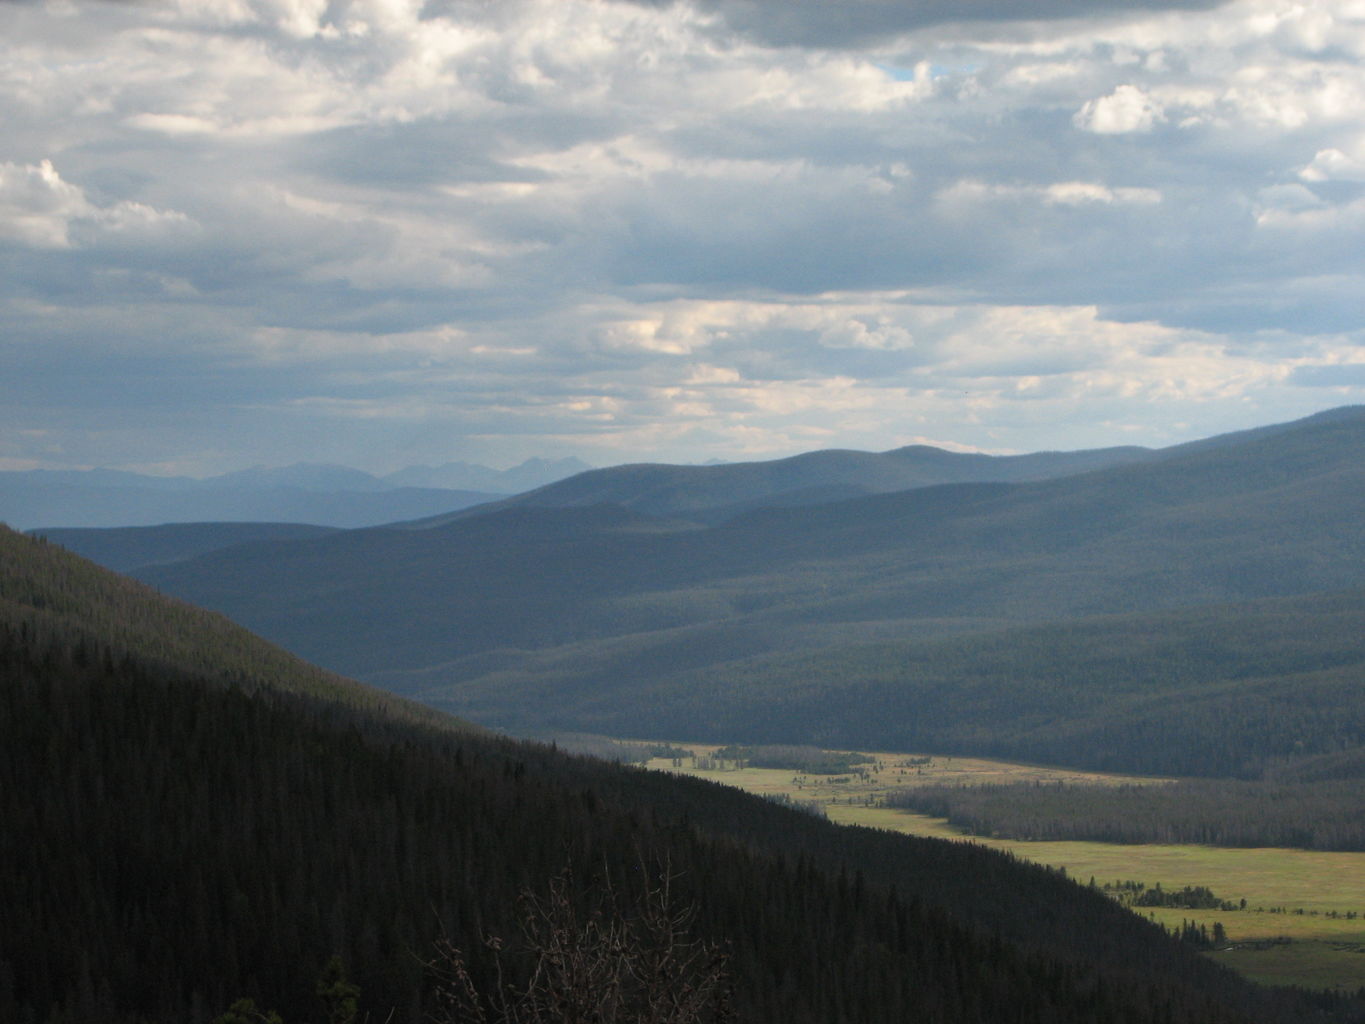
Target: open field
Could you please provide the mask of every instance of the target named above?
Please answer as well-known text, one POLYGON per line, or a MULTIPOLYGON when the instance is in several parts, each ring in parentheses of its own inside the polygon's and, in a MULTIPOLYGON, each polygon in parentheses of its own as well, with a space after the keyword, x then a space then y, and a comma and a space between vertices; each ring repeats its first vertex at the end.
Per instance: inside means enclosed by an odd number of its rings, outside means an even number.
POLYGON ((1211 929, 1219 921, 1229 937, 1228 947, 1209 954, 1261 983, 1355 990, 1365 985, 1365 854, 1263 848, 1238 849, 1185 845, 1121 845, 1090 842, 1030 842, 965 836, 947 822, 879 805, 888 792, 916 785, 1003 782, 1084 782, 1097 785, 1158 784, 1166 780, 1090 773, 967 758, 868 752, 874 760, 861 771, 832 776, 743 766, 714 759, 715 745, 677 744, 696 752, 696 758, 654 758, 649 767, 702 777, 776 799, 819 806, 834 822, 979 843, 1010 851, 1023 858, 1063 869, 1077 881, 1103 884, 1132 880, 1170 891, 1189 886, 1207 886, 1221 899, 1247 906, 1234 911, 1145 908, 1136 910, 1174 928, 1191 919, 1211 929))

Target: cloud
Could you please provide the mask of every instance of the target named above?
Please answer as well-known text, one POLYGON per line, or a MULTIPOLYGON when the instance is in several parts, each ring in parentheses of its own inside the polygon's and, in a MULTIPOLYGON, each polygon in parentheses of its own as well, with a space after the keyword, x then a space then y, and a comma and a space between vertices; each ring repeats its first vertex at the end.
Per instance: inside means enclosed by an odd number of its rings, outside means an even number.
POLYGON ((1365 161, 1350 155, 1337 148, 1327 148, 1316 153, 1312 161, 1299 172, 1299 177, 1306 182, 1331 182, 1335 181, 1356 182, 1365 182, 1365 161))
POLYGON ((0 356, 14 373, 3 396, 16 459, 240 464, 328 458, 384 469, 406 462, 580 453, 594 460, 771 455, 823 444, 883 448, 920 436, 1005 448, 1164 439, 1303 412, 1360 394, 1351 370, 1331 389, 1318 383, 1365 345, 1361 303, 1365 17, 1346 0, 1249 0, 1213 5, 819 3, 405 0, 182 0, 165 4, 1 5, 0 176, 0 356))
MULTIPOLYGON (((870 43, 941 25, 1044 21, 1121 14, 1131 16, 1135 8, 1143 12, 1175 9, 1198 10, 1216 6, 1222 0, 1149 0, 1135 4, 1114 0, 1035 0, 1026 4, 1004 0, 919 0, 899 3, 882 0, 852 0, 834 5, 822 0, 702 0, 701 8, 713 14, 726 29, 767 45, 821 48, 866 46, 870 43)), ((655 6, 675 0, 638 0, 655 6)))
POLYGON ((1073 120, 1077 127, 1099 134, 1121 134, 1137 132, 1148 132, 1165 117, 1163 110, 1151 97, 1132 85, 1125 84, 1119 86, 1113 93, 1095 100, 1087 101, 1073 120))
POLYGON ((63 180, 49 159, 35 165, 22 165, 10 162, 0 163, 0 238, 41 249, 63 249, 117 239, 131 241, 155 239, 188 225, 188 219, 182 214, 157 210, 140 203, 125 201, 99 207, 90 202, 82 189, 63 180))

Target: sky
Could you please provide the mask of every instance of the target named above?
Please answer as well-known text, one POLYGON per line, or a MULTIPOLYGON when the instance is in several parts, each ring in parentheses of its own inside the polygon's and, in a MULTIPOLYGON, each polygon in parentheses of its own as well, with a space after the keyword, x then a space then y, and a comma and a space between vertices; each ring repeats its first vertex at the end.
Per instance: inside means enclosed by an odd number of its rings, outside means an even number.
POLYGON ((826 447, 884 450, 917 442, 992 453, 1178 442, 1365 401, 1365 0, 846 0, 135 0, 100 2, 0 0, 0 469, 109 467, 196 476, 297 461, 342 463, 375 472, 461 460, 506 467, 533 456, 577 456, 594 465, 771 458, 826 447))

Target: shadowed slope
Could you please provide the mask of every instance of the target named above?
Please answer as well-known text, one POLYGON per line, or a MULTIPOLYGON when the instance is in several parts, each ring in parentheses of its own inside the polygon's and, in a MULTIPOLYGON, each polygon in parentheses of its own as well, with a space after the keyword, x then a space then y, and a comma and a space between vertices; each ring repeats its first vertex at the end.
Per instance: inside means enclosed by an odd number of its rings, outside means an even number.
POLYGON ((729 664, 774 651, 826 650, 837 663, 838 648, 878 640, 914 640, 1088 616, 1142 613, 1365 587, 1365 412, 1350 411, 1176 451, 1155 461, 1034 483, 944 485, 806 508, 758 511, 707 529, 654 519, 612 506, 561 509, 513 508, 429 529, 356 531, 267 549, 243 547, 144 573, 159 586, 227 612, 287 646, 328 665, 524 725, 532 714, 559 715, 561 727, 595 701, 621 714, 685 703, 688 691, 666 694, 652 683, 685 666, 702 671, 722 702, 735 686, 729 664), (538 673, 553 659, 560 698, 518 689, 518 680, 538 673))
POLYGON ((720 787, 606 765, 466 731, 431 714, 420 720, 394 701, 296 663, 212 615, 178 604, 35 540, 0 530, 0 887, 6 923, 0 931, 0 1020, 204 1023, 241 995, 282 1011, 288 1021, 318 1019, 313 987, 328 958, 338 953, 355 979, 372 1018, 417 1023, 433 1008, 421 961, 439 934, 467 950, 478 982, 491 981, 480 938, 511 931, 519 889, 541 887, 568 864, 584 904, 603 872, 626 885, 666 864, 679 901, 696 906, 698 936, 728 945, 738 1021, 822 1024, 838 1019, 879 1022, 1208 1022, 1303 1020, 1309 1008, 1290 997, 1255 990, 1105 899, 1048 871, 982 849, 839 827, 720 787))

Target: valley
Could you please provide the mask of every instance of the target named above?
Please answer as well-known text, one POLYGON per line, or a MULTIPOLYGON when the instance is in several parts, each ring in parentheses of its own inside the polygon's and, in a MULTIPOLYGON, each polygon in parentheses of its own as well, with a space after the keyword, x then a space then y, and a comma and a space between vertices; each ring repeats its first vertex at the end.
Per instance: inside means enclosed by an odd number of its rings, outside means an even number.
POLYGON ((1084 885, 1092 879, 1102 890, 1129 880, 1175 893, 1186 887, 1206 887, 1220 899, 1240 905, 1235 910, 1140 906, 1133 911, 1175 931, 1188 920, 1211 930, 1219 923, 1228 937, 1205 954, 1259 983, 1354 992, 1365 979, 1365 853, 1272 848, 1225 848, 1197 845, 1027 841, 968 835, 943 819, 886 806, 888 798, 909 788, 934 785, 1059 784, 1104 787, 1167 785, 1173 780, 1078 771, 973 758, 871 751, 860 771, 827 775, 757 766, 717 756, 723 745, 667 741, 667 745, 696 753, 690 758, 656 757, 647 762, 650 769, 697 777, 817 811, 835 823, 953 841, 968 841, 1056 869, 1084 885))
POLYGON ((999 462, 923 452, 818 453, 777 464, 603 469, 484 507, 360 529, 225 521, 0 537, 0 813, 0 883, 11 927, 0 935, 0 1020, 209 1023, 242 996, 298 1022, 315 1017, 315 979, 338 956, 363 991, 371 1019, 428 1020, 441 997, 413 954, 455 937, 479 979, 499 972, 483 941, 518 929, 517 908, 552 890, 568 913, 596 913, 604 883, 677 884, 704 948, 732 951, 735 1017, 746 1024, 1177 1021, 1193 1024, 1360 1024, 1365 940, 1365 647, 1365 409, 1350 408, 1189 445, 999 462), (686 736, 688 744, 626 744, 612 760, 654 763, 638 771, 514 736, 686 736))
POLYGON ((0 1024, 1365 1024, 1365 0, 0 0, 0 1024))
MULTIPOLYGON (((754 509, 715 523, 648 514, 631 503, 554 506, 520 502, 443 519, 229 547, 129 571, 163 591, 226 614, 300 656, 385 689, 517 735, 550 730, 885 749, 929 749, 1142 774, 1254 779, 1285 758, 1333 754, 1365 744, 1365 698, 1357 681, 1365 658, 1365 409, 1349 408, 1270 428, 1155 452, 1142 459, 1038 480, 974 479, 808 505, 754 509)), ((637 466, 602 471, 621 497, 640 474, 637 466)), ((768 478, 761 464, 747 467, 749 494, 768 478)), ((689 468, 685 478, 731 468, 689 468)))

